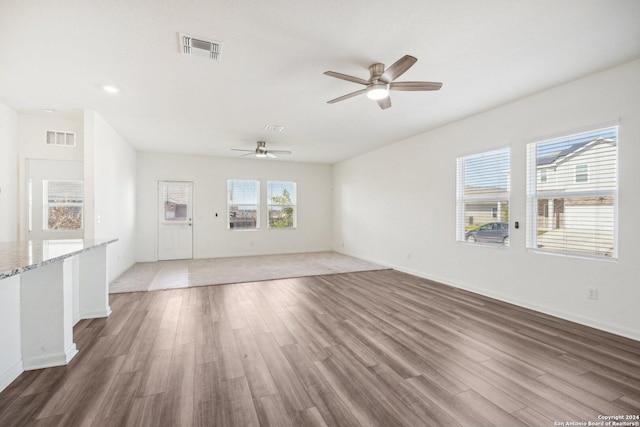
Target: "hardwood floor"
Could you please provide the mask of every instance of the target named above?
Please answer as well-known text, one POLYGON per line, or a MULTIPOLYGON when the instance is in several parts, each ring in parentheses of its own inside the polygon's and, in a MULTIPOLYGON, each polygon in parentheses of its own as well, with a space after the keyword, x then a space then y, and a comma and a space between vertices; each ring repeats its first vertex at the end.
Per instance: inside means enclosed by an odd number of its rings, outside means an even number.
POLYGON ((395 271, 387 270, 264 282, 111 295, 112 315, 107 319, 83 320, 74 328, 74 337, 80 352, 68 366, 25 372, 0 395, 0 426, 118 426, 123 425, 202 426, 373 426, 553 426, 555 421, 598 421, 598 415, 640 415, 640 343, 395 271))

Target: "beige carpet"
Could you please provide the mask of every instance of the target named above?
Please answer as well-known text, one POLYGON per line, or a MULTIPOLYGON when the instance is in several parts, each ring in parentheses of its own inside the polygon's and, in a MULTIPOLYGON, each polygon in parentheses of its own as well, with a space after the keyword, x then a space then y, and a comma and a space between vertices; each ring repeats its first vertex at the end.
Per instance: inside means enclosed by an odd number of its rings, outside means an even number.
POLYGON ((259 281, 288 278, 386 269, 386 267, 352 257, 333 252, 238 257, 184 260, 137 263, 110 283, 110 293, 117 293, 143 291, 211 285, 259 281))

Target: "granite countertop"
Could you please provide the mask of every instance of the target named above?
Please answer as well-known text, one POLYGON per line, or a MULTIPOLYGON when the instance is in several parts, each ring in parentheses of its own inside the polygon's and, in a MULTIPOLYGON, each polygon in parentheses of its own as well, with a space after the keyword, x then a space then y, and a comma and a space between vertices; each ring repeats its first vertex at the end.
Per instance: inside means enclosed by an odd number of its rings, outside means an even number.
POLYGON ((0 242, 0 280, 54 262, 85 252, 93 248, 109 244, 117 241, 119 239, 98 239, 92 240, 70 239, 68 240, 38 240, 7 242, 0 242))

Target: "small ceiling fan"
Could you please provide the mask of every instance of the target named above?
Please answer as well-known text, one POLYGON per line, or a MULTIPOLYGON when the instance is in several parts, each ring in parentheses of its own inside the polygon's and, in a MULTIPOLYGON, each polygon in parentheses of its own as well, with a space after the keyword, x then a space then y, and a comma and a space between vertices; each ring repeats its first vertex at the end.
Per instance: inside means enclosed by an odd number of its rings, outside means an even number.
POLYGON ((257 146, 255 150, 239 149, 232 148, 231 151, 237 151, 246 152, 246 154, 243 154, 242 157, 249 156, 254 156, 258 158, 277 158, 276 154, 291 154, 291 151, 277 150, 267 150, 265 141, 257 141, 257 146))
POLYGON ((323 74, 336 78, 360 84, 366 86, 365 88, 331 100, 326 103, 332 104, 366 93, 368 98, 376 100, 381 109, 386 109, 392 106, 389 94, 389 90, 404 91, 427 91, 438 90, 442 87, 442 83, 436 82, 421 82, 417 81, 397 82, 393 82, 417 62, 417 58, 409 55, 406 55, 385 70, 385 65, 381 63, 372 64, 369 68, 370 78, 367 80, 331 71, 324 72, 323 74))

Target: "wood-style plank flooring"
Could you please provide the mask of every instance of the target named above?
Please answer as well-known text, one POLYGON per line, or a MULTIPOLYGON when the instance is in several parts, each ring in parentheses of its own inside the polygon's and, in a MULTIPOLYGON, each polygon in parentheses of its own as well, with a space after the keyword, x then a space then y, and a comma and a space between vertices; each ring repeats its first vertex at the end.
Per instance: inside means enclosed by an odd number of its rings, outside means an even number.
POLYGON ((391 270, 262 282, 112 295, 110 318, 80 321, 73 331, 80 352, 68 366, 25 372, 0 395, 0 426, 147 426, 401 426, 553 426, 555 421, 598 421, 598 415, 640 414, 640 343, 391 270))

